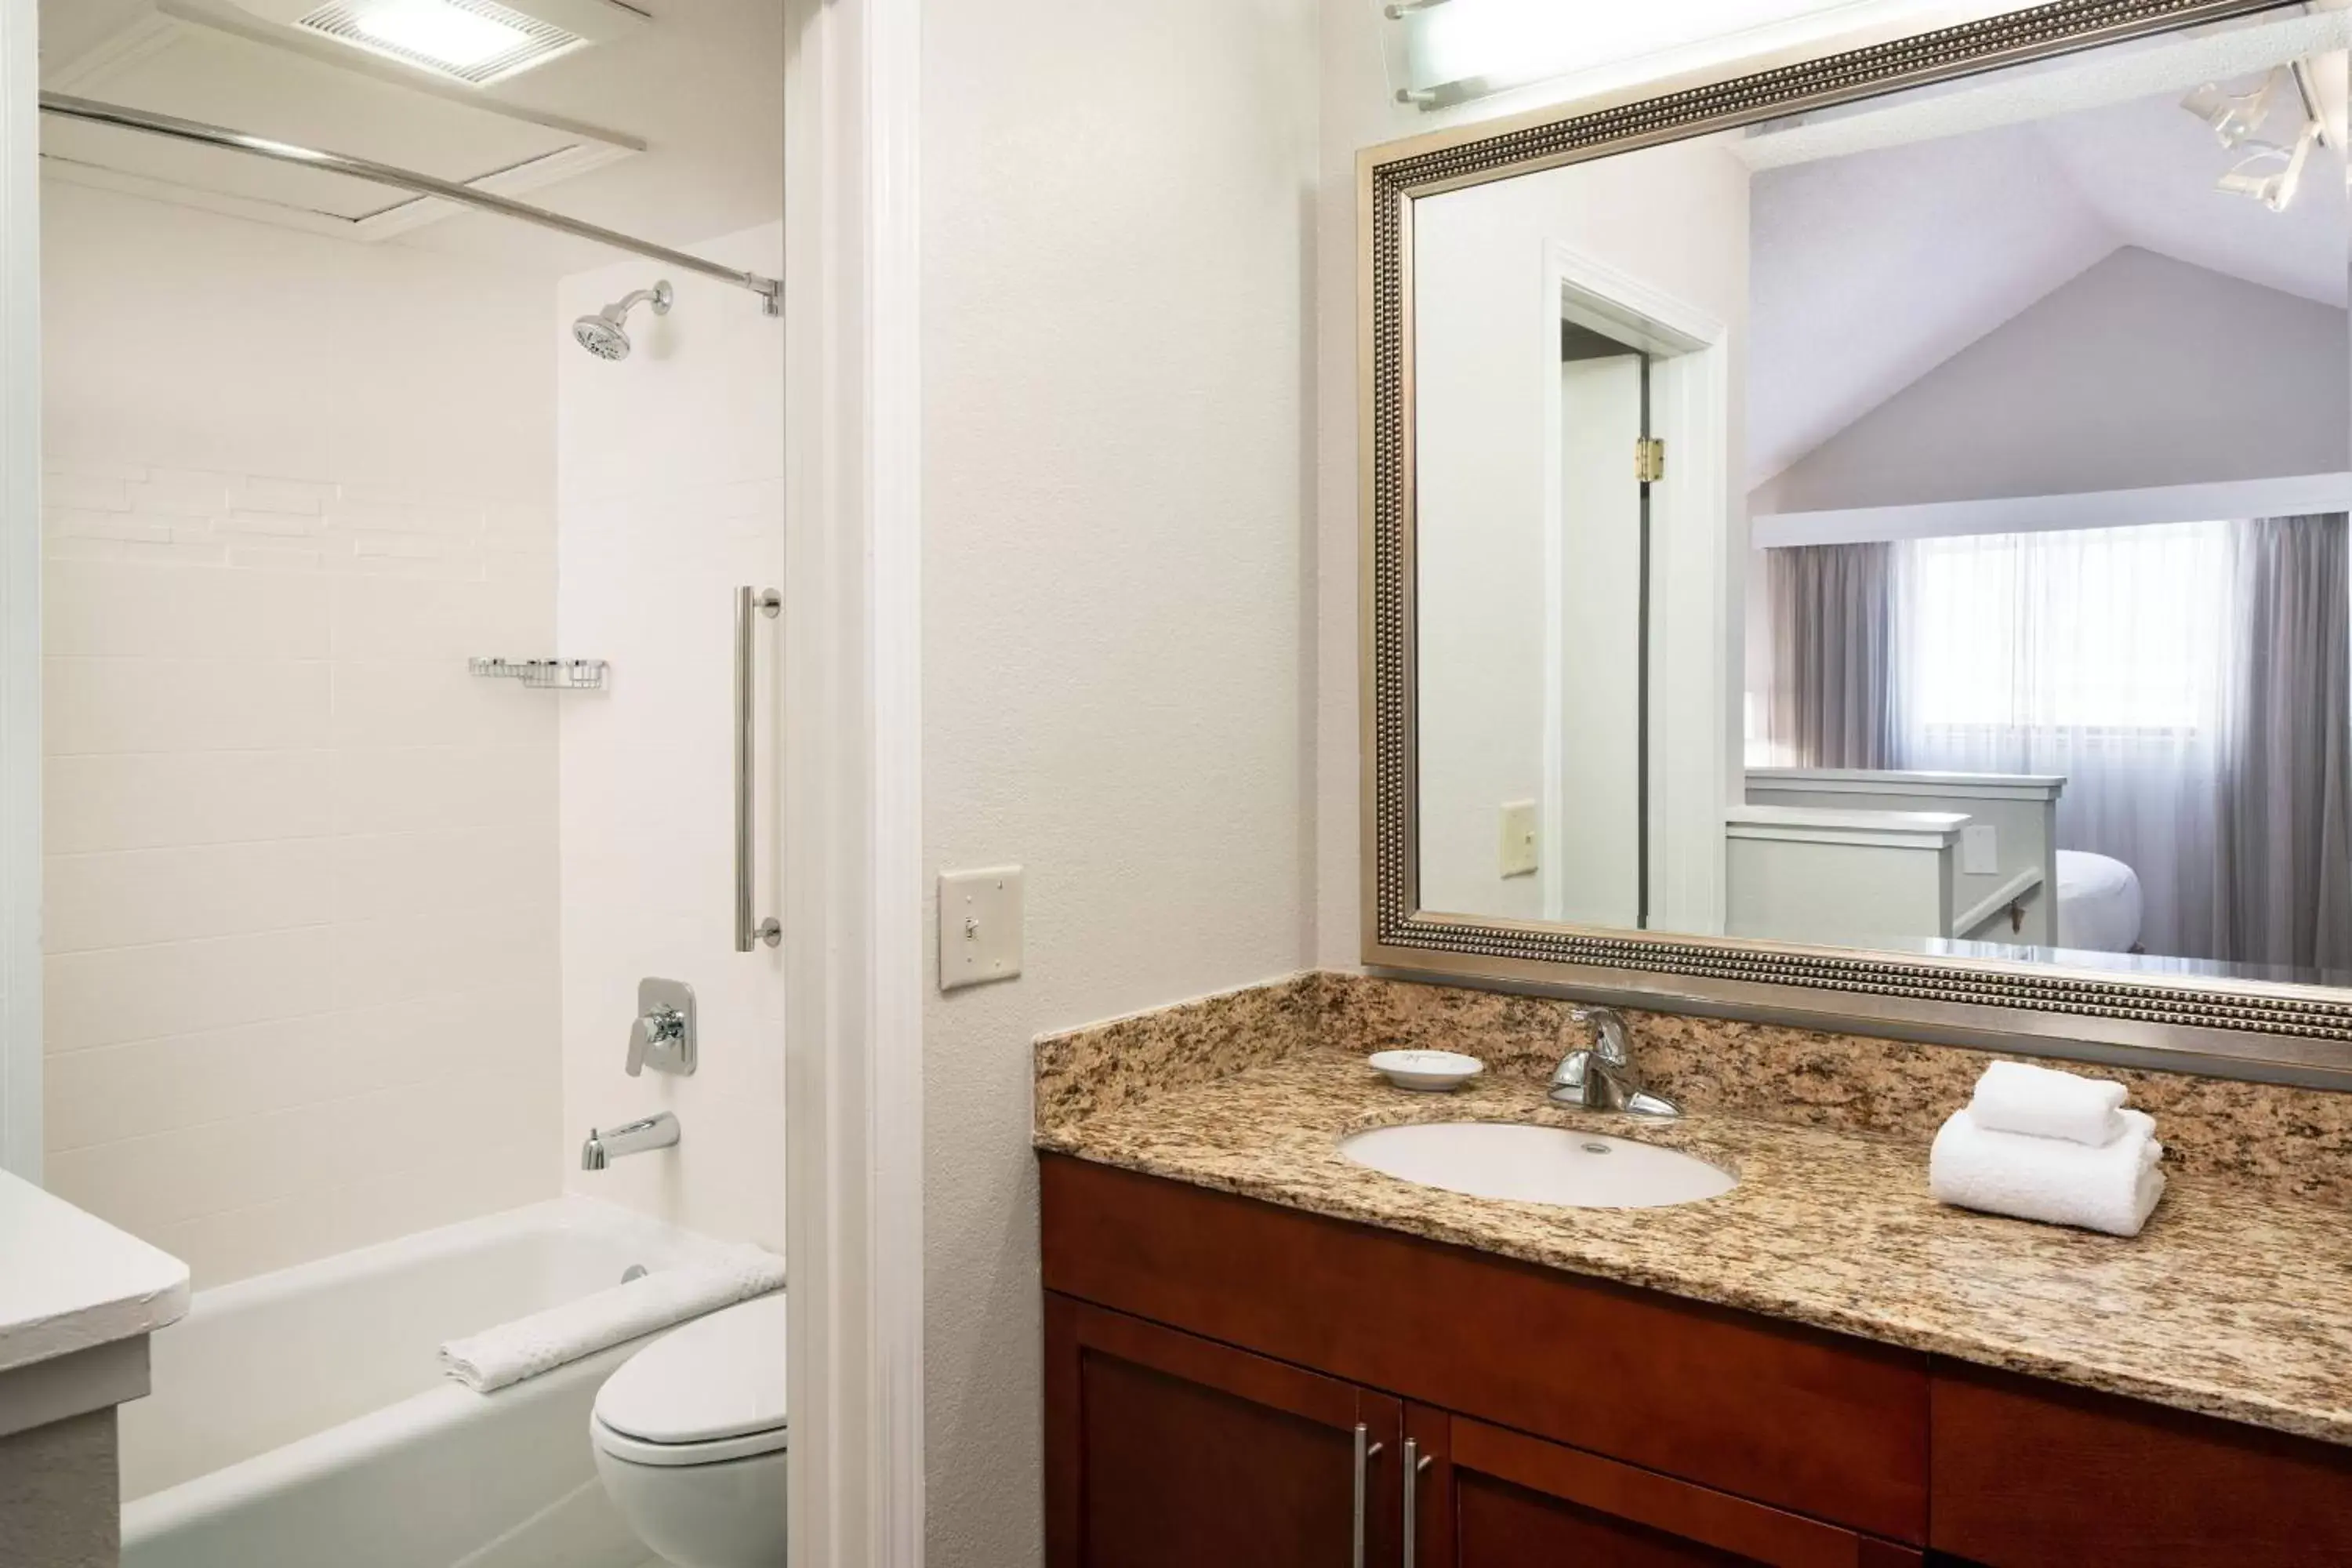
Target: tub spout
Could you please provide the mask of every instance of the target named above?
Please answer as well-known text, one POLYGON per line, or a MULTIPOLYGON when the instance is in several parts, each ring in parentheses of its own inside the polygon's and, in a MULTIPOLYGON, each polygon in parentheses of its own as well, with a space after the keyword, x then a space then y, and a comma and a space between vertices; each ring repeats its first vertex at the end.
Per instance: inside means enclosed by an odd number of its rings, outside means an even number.
POLYGON ((678 1145, 682 1137, 677 1116, 666 1111, 643 1120, 605 1130, 592 1129, 582 1149, 581 1168, 584 1171, 605 1170, 611 1159, 678 1145))

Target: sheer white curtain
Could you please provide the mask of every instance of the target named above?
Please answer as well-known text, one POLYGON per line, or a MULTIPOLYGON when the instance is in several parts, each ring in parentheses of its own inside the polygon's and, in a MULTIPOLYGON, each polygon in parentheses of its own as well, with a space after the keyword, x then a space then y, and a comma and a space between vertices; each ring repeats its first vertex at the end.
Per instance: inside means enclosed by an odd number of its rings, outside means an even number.
POLYGON ((2232 625, 2231 523, 2219 521, 1908 541, 1897 548, 1892 591, 1904 678, 1895 691, 1902 766, 1918 770, 2059 773, 2068 777, 2058 816, 2061 845, 2115 857, 2139 873, 2146 908, 2141 943, 2151 952, 2200 956, 2212 900, 2224 757, 2221 731, 2232 625))

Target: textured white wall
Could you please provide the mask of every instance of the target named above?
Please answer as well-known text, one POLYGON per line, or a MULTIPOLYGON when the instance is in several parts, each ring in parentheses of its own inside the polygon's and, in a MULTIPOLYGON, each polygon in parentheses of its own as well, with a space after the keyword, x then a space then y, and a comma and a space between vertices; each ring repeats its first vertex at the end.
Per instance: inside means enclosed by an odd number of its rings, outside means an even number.
POLYGON ((1287 972, 1306 952, 1308 796, 1304 751, 1313 676, 1303 661, 1309 352, 1306 325, 1315 150, 1315 14, 1306 0, 1159 0, 1077 7, 1013 0, 928 12, 924 39, 926 858, 934 868, 1018 862, 1027 867, 1026 973, 1017 981, 932 998, 927 1024, 928 1484, 930 1568, 1013 1568, 1041 1556, 1040 1323, 1029 1041, 1035 1033, 1287 972))
POLYGON ((47 1182, 61 1195, 187 1259, 205 1286, 556 1192, 555 706, 548 695, 467 678, 467 655, 543 651, 553 637, 553 381, 547 282, 394 246, 363 247, 52 182, 45 193, 47 1182))
MULTIPOLYGON (((599 362, 569 342, 570 321, 661 276, 655 263, 633 260, 563 279, 546 340, 557 355, 561 642, 567 653, 614 661, 609 692, 562 700, 562 818, 564 1170, 567 1185, 711 1234, 782 1247, 784 1228, 783 982, 781 951, 733 952, 732 600, 737 585, 778 586, 783 555, 783 330, 747 292, 684 273, 670 275, 677 301, 665 319, 640 306, 628 321, 635 351, 623 363, 599 362), (701 1061, 695 1077, 625 1074, 625 1046, 640 977, 683 979, 696 988, 701 1061), (586 1131, 667 1109, 681 1119, 681 1146, 582 1173, 572 1152, 586 1131)), ((696 252, 773 276, 782 270, 781 225, 695 245, 696 252)), ((777 622, 759 620, 755 649, 761 670, 759 777, 772 784, 777 622)), ((780 842, 773 789, 759 791, 768 808, 756 824, 761 913, 774 913, 780 842)))
POLYGON ((2344 371, 2352 353, 2346 311, 2128 246, 2112 253, 1871 408, 1754 493, 1758 514, 2077 493, 2340 472, 2352 466, 2352 386, 2344 371))

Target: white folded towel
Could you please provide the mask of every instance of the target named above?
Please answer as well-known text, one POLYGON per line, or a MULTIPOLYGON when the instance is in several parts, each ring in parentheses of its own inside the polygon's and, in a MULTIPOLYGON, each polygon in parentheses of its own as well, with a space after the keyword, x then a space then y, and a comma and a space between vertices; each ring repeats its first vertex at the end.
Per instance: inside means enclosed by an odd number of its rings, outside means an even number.
POLYGON ((441 1346, 442 1370, 475 1391, 487 1393, 538 1375, 604 1349, 742 1300, 782 1289, 785 1283, 784 1260, 755 1246, 733 1246, 707 1261, 653 1271, 636 1279, 441 1346))
POLYGON ((1996 1061, 1984 1071, 1976 1087, 1969 1109, 1978 1125, 1986 1131, 2053 1138, 2101 1147, 2123 1134, 2126 1125, 2121 1112, 2127 1092, 2123 1084, 2014 1061, 1996 1061))
POLYGON ((1984 1130, 1965 1108, 1948 1118, 1935 1140, 1930 1159, 1930 1189, 1938 1201, 1971 1209, 2131 1237, 2138 1234, 2164 1190, 2166 1179, 2159 1166, 2163 1146, 2154 1138, 2154 1121, 2139 1110, 2123 1110, 2126 1131, 2103 1147, 2094 1147, 2067 1141, 1984 1130))

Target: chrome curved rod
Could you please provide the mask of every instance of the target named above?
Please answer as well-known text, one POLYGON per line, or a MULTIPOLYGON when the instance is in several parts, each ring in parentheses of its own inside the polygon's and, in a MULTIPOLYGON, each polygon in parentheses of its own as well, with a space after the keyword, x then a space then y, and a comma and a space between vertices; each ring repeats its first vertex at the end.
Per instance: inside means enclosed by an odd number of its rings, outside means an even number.
POLYGON ((693 255, 459 184, 349 155, 299 146, 210 124, 45 91, 38 100, 42 112, 90 123, 101 124, 323 170, 477 208, 646 257, 760 294, 767 315, 782 314, 781 280, 726 267, 693 255))

